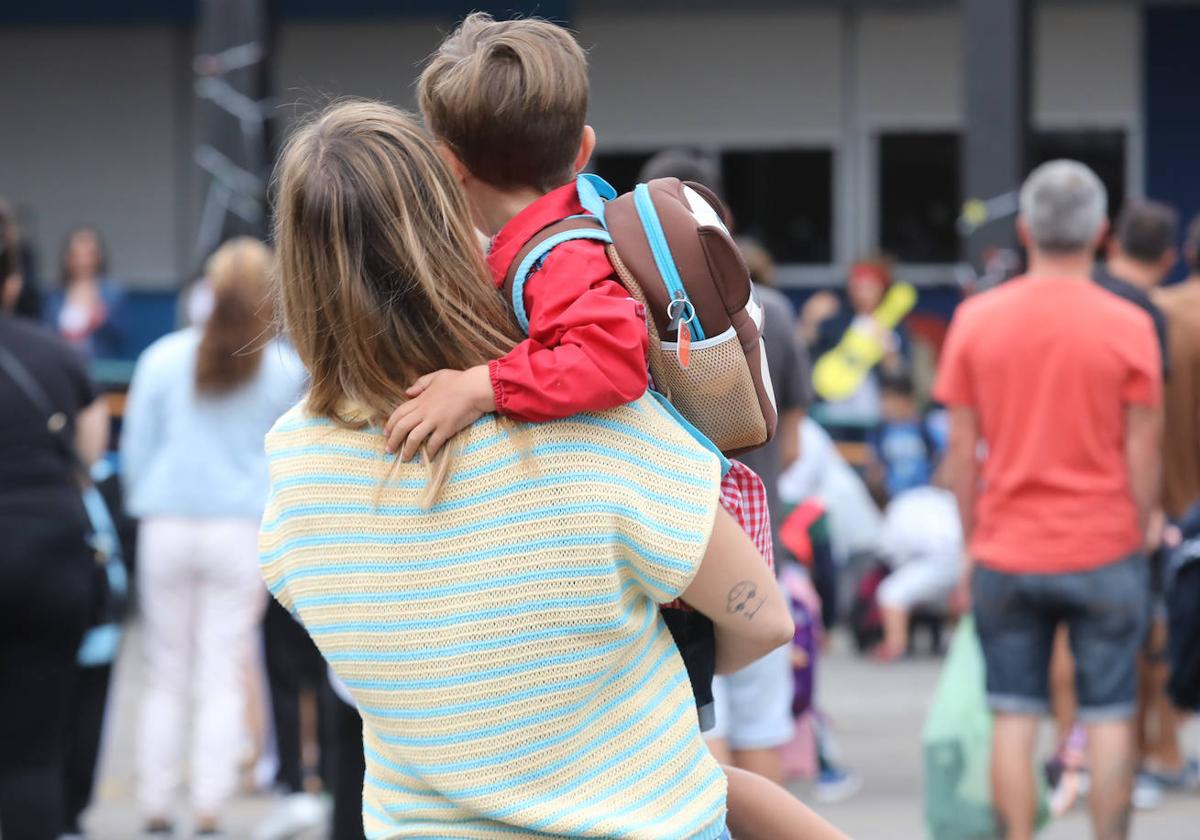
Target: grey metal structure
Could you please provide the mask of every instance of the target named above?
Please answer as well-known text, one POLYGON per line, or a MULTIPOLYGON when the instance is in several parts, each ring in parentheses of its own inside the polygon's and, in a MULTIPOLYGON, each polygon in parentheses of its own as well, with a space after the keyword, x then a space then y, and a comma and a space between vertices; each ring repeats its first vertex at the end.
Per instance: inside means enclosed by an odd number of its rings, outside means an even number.
POLYGON ((197 52, 193 65, 199 125, 195 162, 207 175, 204 204, 195 247, 197 260, 202 260, 226 238, 242 234, 265 237, 267 220, 267 185, 272 158, 271 116, 276 105, 269 95, 270 85, 271 25, 268 0, 200 0, 199 9, 197 52))
POLYGON ((1026 173, 1030 126, 1031 0, 964 0, 965 104, 964 115, 963 183, 968 205, 974 204, 975 218, 959 228, 966 234, 966 258, 977 270, 985 270, 985 254, 996 249, 1011 250, 1017 246, 1012 215, 1015 210, 1015 193, 1026 173))

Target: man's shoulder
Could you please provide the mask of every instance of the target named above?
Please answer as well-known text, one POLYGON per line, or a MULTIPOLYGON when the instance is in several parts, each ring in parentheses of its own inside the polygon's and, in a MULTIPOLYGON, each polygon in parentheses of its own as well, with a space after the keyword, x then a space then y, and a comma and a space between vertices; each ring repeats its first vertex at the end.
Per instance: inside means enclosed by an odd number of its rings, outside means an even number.
POLYGON ((794 316, 795 309, 789 297, 779 289, 755 283, 753 287, 756 296, 760 304, 766 309, 773 308, 787 312, 790 316, 794 316))

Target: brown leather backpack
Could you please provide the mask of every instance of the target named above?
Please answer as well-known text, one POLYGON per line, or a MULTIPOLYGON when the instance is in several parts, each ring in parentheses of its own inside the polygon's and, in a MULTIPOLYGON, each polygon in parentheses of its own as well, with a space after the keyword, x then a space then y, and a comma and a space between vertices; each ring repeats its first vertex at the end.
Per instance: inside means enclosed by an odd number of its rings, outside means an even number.
POLYGON ((550 225, 535 234, 514 260, 503 288, 523 329, 529 330, 524 301, 524 282, 552 249, 563 242, 587 238, 606 243, 608 256, 625 288, 645 307, 650 341, 649 362, 654 384, 687 420, 726 454, 734 455, 760 447, 772 438, 778 418, 762 337, 763 313, 754 297, 749 272, 727 228, 727 209, 705 186, 672 178, 655 179, 619 197, 606 182, 594 175, 581 175, 576 181, 581 203, 588 212, 550 225))

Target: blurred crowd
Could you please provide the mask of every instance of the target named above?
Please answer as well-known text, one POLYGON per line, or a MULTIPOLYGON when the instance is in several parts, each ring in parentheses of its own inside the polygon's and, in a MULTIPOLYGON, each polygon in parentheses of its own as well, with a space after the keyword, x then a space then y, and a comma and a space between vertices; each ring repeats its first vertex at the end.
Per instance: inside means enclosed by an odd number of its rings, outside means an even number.
MULTIPOLYGON (((1096 176, 1078 168, 1036 172, 1022 198, 1022 229, 1029 273, 962 305, 952 325, 926 310, 901 266, 879 255, 852 264, 842 287, 794 297, 777 288, 770 254, 749 235, 739 240, 764 312, 764 341, 781 422, 774 442, 744 459, 766 483, 781 582, 798 625, 793 644, 716 683, 712 751, 724 761, 781 782, 809 778, 822 802, 853 796, 862 780, 843 764, 814 689, 831 629, 845 626, 862 652, 883 665, 916 655, 920 634, 940 654, 944 627, 974 609, 987 668, 989 698, 1010 749, 996 751, 1011 788, 995 795, 1013 838, 1032 817, 1033 787, 1018 779, 1033 760, 1027 718, 1054 707, 1059 745, 1047 768, 1057 811, 1068 809, 1091 771, 1097 822, 1119 820, 1127 803, 1153 808, 1167 790, 1197 787, 1197 766, 1179 745, 1178 725, 1200 701, 1195 540, 1200 481, 1200 219, 1181 236, 1176 211, 1150 200, 1119 207, 1111 232, 1096 176), (1141 768, 1130 790, 1105 789, 1094 777, 1118 758, 1141 768), (1064 558, 1052 539, 1069 540, 1082 528, 1095 555, 1064 558), (1147 618, 1098 627, 1084 619, 1106 609, 1147 618), (1117 519, 1138 531, 1136 547, 1109 532, 1117 519), (1046 677, 1027 685, 1015 674, 1045 660, 1046 677), (1163 287, 1182 256, 1189 279, 1163 287), (1119 604, 1097 601, 1112 586, 1129 598, 1119 604), (1025 515, 1041 530, 1019 543, 1025 515), (974 560, 974 602, 967 586, 974 560)), ((79 837, 92 795, 113 665, 118 656, 142 656, 137 797, 148 837, 173 834, 176 799, 186 780, 196 834, 217 835, 228 800, 238 789, 270 790, 281 798, 255 837, 284 838, 327 822, 335 839, 361 837, 362 723, 303 628, 262 586, 255 547, 268 481, 263 435, 305 390, 305 371, 271 316, 272 252, 258 239, 233 238, 213 254, 181 310, 187 323, 141 352, 126 397, 98 392, 87 361, 125 355, 124 291, 112 272, 99 230, 80 227, 65 240, 58 284, 40 289, 16 219, 0 204, 0 533, 0 822, 6 837, 79 837), (141 650, 121 645, 128 570, 141 650)), ((672 176, 720 187, 704 158, 674 149, 648 163, 643 178, 672 176)))

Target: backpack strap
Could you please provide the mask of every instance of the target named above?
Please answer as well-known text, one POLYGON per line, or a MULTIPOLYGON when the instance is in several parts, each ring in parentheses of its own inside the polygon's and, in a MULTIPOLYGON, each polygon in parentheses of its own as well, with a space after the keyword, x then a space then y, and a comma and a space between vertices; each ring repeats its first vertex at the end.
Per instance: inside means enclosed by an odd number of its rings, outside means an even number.
POLYGON ((602 221, 594 215, 577 215, 547 226, 534 235, 514 259, 504 283, 503 294, 511 303, 517 321, 523 332, 528 334, 529 322, 524 300, 524 286, 529 276, 555 247, 569 241, 581 239, 588 239, 610 244, 613 238, 604 227, 602 221))

